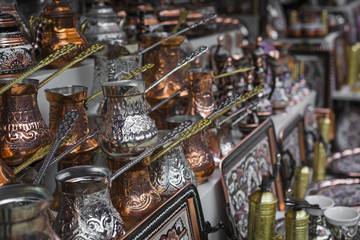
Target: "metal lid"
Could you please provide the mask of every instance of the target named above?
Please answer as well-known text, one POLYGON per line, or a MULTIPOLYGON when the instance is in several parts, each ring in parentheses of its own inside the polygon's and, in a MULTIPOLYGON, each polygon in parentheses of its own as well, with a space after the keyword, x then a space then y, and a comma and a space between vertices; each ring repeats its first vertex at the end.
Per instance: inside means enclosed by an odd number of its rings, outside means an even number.
POLYGON ((19 27, 20 25, 12 15, 8 13, 0 13, 0 27, 19 27))

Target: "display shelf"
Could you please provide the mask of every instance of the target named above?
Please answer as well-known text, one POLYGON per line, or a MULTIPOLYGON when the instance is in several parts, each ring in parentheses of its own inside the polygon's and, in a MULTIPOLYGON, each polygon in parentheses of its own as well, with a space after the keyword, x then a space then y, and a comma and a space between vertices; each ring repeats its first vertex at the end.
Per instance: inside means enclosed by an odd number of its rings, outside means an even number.
POLYGON ((333 100, 337 100, 352 101, 360 101, 360 92, 356 92, 352 91, 350 86, 348 85, 346 85, 339 90, 333 92, 332 97, 333 100))

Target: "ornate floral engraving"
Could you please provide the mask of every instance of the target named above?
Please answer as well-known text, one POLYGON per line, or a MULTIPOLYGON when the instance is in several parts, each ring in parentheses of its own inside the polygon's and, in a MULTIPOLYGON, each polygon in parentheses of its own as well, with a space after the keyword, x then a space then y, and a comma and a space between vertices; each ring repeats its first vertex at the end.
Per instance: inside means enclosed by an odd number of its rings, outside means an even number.
POLYGON ((271 167, 269 163, 270 161, 270 149, 268 137, 264 137, 262 141, 255 146, 244 156, 239 160, 236 163, 226 174, 225 181, 229 199, 230 212, 241 238, 246 238, 247 234, 248 214, 249 208, 248 201, 248 197, 260 184, 262 180, 262 176, 269 174, 271 167))
POLYGON ((16 47, 0 48, 0 75, 15 73, 20 73, 26 71, 32 64, 33 66, 34 51, 31 45, 29 43, 28 45, 20 46, 16 47))

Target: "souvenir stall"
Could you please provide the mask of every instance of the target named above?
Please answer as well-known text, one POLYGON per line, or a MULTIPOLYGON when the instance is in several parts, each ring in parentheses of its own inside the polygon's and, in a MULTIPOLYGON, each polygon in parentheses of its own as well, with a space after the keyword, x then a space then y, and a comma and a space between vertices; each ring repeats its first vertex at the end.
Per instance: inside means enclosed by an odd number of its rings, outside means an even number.
POLYGON ((336 1, 260 0, 176 0, 172 1, 84 0, 0 0, 0 240, 71 239, 109 240, 114 239, 171 239, 286 240, 321 239, 360 239, 359 214, 360 163, 357 159, 360 153, 359 71, 360 67, 360 0, 336 1))

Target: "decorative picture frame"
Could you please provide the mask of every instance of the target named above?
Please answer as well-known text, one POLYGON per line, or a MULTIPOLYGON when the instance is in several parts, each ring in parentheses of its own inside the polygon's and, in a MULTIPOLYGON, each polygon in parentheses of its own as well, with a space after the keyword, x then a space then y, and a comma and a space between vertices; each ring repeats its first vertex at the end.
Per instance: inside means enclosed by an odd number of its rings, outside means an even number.
MULTIPOLYGON (((248 196, 260 185, 263 176, 271 175, 273 167, 276 162, 276 155, 278 151, 273 123, 271 119, 267 119, 251 133, 244 138, 220 163, 221 178, 225 197, 227 213, 233 229, 233 233, 240 239, 246 239, 247 233, 248 203, 248 196)), ((283 211, 285 207, 284 202, 283 194, 281 186, 280 177, 278 176, 275 183, 272 184, 273 192, 277 194, 279 201, 279 209, 283 211)))
POLYGON ((207 239, 207 235, 205 231, 205 223, 200 200, 196 186, 192 184, 188 184, 164 203, 155 211, 125 235, 122 239, 125 240, 142 240, 147 239, 152 240, 175 239, 189 239, 200 240, 207 239))
POLYGON ((332 48, 326 47, 315 46, 307 45, 298 45, 290 49, 290 54, 294 55, 297 60, 304 62, 304 76, 310 89, 317 92, 316 101, 316 107, 323 107, 332 108, 332 91, 335 87, 335 67, 334 52, 332 48))
POLYGON ((284 127, 280 131, 278 139, 279 139, 279 147, 282 154, 282 162, 280 170, 281 180, 282 178, 283 189, 289 189, 293 175, 296 167, 301 166, 306 164, 306 152, 304 134, 304 119, 300 114, 296 114, 290 122, 284 127), (294 163, 291 163, 293 159, 294 163))

